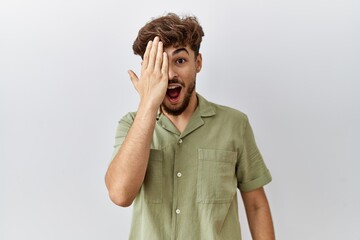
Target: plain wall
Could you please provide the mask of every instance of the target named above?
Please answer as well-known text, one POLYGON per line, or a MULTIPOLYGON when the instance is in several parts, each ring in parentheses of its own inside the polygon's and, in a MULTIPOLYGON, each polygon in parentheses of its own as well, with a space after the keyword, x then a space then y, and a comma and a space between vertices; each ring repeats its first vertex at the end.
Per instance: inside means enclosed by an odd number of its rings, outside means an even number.
MULTIPOLYGON (((127 239, 130 225, 131 208, 119 208, 109 200, 104 182, 104 175, 110 160, 117 121, 127 112, 136 110, 139 98, 126 72, 130 68, 139 73, 140 58, 133 55, 131 47, 138 30, 152 17, 171 12, 197 15, 205 33, 201 50, 203 57, 203 68, 197 79, 197 91, 211 101, 239 109, 249 116, 260 149, 273 176, 273 181, 265 187, 271 206, 278 239, 296 240, 313 239, 360 239, 360 186, 360 156, 359 152, 360 120, 360 2, 356 0, 322 0, 266 1, 262 0, 220 1, 180 1, 44 0, 0 0, 0 240, 127 239)), ((240 211, 244 239, 251 239, 242 207, 240 211)))

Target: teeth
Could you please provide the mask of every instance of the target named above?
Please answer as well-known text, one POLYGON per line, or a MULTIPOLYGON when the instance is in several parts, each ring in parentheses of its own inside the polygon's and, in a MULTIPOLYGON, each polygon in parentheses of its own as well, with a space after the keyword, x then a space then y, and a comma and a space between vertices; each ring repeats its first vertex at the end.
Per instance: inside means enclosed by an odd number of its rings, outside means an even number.
POLYGON ((174 89, 178 87, 179 86, 168 86, 168 89, 174 89))

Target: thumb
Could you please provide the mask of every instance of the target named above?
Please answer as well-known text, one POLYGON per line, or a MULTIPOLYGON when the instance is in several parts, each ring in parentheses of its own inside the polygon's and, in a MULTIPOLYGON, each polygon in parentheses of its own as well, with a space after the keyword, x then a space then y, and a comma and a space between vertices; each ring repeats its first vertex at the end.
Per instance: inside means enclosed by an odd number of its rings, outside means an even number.
POLYGON ((139 79, 138 76, 135 74, 136 73, 131 70, 128 70, 128 73, 130 78, 134 85, 139 79))

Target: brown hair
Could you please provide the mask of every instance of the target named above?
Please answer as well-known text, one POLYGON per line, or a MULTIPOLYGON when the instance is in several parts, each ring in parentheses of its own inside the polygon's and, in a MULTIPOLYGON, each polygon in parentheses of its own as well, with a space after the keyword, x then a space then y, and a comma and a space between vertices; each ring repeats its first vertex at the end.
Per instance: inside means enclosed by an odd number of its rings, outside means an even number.
POLYGON ((172 46, 176 47, 190 45, 191 49, 195 52, 195 57, 198 55, 202 38, 204 34, 203 30, 195 16, 187 16, 181 17, 173 13, 166 14, 167 15, 153 19, 140 29, 137 37, 133 44, 133 48, 134 54, 139 55, 143 58, 146 48, 148 42, 158 36, 163 43, 164 48, 172 46))

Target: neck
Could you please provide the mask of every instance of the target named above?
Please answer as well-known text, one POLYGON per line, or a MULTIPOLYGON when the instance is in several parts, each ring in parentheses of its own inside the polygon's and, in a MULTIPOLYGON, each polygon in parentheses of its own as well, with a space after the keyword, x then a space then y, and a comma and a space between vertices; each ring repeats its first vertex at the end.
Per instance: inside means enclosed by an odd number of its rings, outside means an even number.
POLYGON ((192 95, 188 106, 181 114, 176 116, 174 115, 169 114, 164 111, 163 112, 164 115, 168 117, 168 118, 181 133, 184 131, 192 115, 196 109, 198 104, 198 100, 195 91, 194 91, 192 95))

